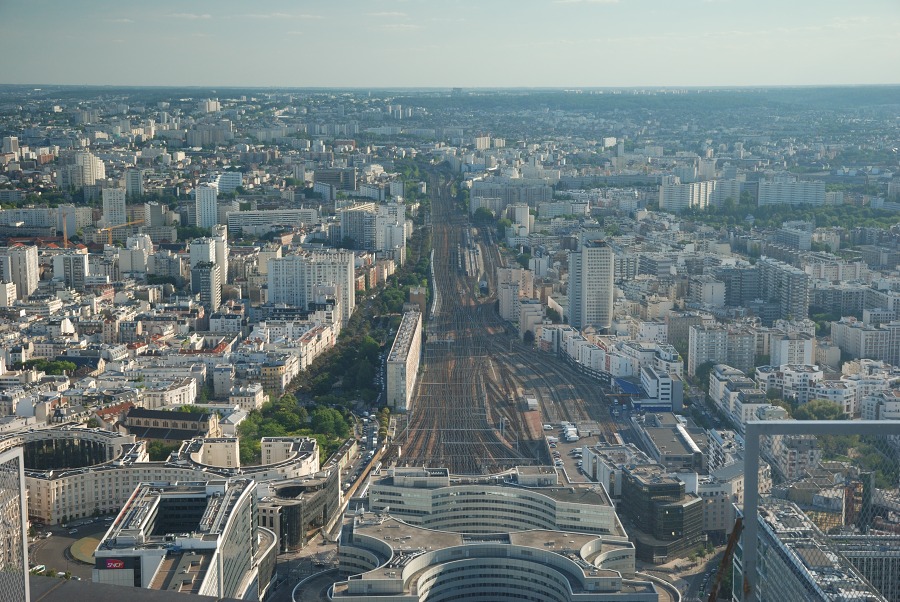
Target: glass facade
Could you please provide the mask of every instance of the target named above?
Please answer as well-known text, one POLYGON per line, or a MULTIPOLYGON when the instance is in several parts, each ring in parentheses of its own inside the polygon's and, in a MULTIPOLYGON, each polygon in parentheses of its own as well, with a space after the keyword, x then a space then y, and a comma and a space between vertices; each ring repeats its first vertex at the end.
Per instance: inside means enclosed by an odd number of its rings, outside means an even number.
POLYGON ((0 525, 2 525, 0 540, 0 602, 18 602, 29 600, 28 579, 27 538, 24 484, 23 457, 21 449, 17 448, 0 454, 0 525))

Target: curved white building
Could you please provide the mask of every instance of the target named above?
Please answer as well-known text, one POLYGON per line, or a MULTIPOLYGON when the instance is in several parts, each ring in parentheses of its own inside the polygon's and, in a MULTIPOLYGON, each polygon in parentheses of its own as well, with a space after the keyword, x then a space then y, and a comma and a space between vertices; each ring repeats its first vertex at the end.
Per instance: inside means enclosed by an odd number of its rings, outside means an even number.
POLYGON ((395 469, 370 485, 370 505, 377 512, 348 515, 341 536, 339 550, 340 568, 349 578, 334 585, 332 593, 334 600, 426 602, 527 600, 560 602, 621 600, 655 602, 660 598, 655 584, 635 577, 635 552, 601 486, 559 486, 555 469, 544 467, 526 467, 492 477, 476 478, 452 478, 445 469, 395 469))
POLYGON ((185 441, 179 450, 164 462, 149 462, 145 443, 130 436, 100 429, 88 429, 74 423, 51 428, 31 429, 10 434, 0 438, 0 452, 17 447, 23 448, 29 518, 50 524, 119 511, 139 484, 144 482, 205 481, 216 478, 244 477, 259 482, 301 478, 319 473, 319 449, 314 439, 264 438, 262 444, 263 464, 241 467, 238 461, 237 439, 233 438, 209 439, 198 438, 185 441))

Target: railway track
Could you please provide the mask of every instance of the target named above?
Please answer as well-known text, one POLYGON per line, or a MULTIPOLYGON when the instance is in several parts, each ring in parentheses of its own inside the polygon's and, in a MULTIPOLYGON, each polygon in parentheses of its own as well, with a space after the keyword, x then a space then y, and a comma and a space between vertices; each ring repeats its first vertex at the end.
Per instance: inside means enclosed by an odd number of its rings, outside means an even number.
POLYGON ((395 447, 386 456, 396 458, 397 446, 402 447, 402 456, 396 460, 405 465, 447 467, 453 474, 484 474, 502 471, 517 465, 546 463, 549 459, 542 435, 529 429, 519 404, 523 391, 538 399, 545 421, 583 421, 608 416, 608 403, 598 383, 577 372, 557 358, 541 355, 506 335, 506 325, 494 311, 495 296, 479 296, 479 274, 472 270, 471 256, 479 256, 490 293, 496 293, 496 268, 503 260, 489 232, 483 231, 476 246, 470 223, 449 193, 450 181, 435 174, 429 186, 436 191, 432 207, 433 267, 435 294, 441 300, 426 325, 427 334, 421 372, 412 409, 394 439, 395 447))

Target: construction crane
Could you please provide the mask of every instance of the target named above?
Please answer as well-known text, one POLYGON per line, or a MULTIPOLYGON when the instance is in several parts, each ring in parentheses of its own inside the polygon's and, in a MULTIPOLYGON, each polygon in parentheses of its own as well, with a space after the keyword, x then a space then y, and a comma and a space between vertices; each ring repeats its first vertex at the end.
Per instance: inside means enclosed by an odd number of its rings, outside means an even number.
MULTIPOLYGON (((726 570, 730 568, 734 551, 740 536, 743 526, 742 517, 737 517, 735 521, 734 528, 729 536, 725 550, 714 580, 709 593, 708 602, 717 602, 719 589, 726 570)), ((745 593, 749 590, 748 583, 745 577, 744 582, 744 587, 745 593)))
POLYGON ((135 225, 144 223, 143 218, 138 220, 132 221, 121 224, 109 226, 103 228, 99 228, 97 232, 107 232, 108 238, 108 244, 111 245, 113 244, 113 230, 121 228, 135 225))

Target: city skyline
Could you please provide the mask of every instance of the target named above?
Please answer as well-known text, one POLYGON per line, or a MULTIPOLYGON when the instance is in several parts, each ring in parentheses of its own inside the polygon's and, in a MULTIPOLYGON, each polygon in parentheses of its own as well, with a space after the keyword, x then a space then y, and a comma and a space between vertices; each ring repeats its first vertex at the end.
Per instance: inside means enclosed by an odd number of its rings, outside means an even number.
POLYGON ((664 2, 657 0, 543 0, 524 3, 456 1, 449 5, 410 0, 354 1, 337 4, 273 2, 254 7, 235 2, 162 2, 151 5, 128 5, 97 0, 69 5, 48 1, 0 5, 0 19, 5 25, 0 48, 18 59, 0 66, 0 83, 137 86, 420 87, 673 87, 897 84, 894 66, 900 58, 900 5, 884 0, 858 2, 849 16, 845 2, 816 2, 814 14, 807 6, 703 0, 664 2), (41 44, 41 52, 20 52, 32 44, 41 44), (99 59, 92 70, 84 62, 93 56, 99 59))

